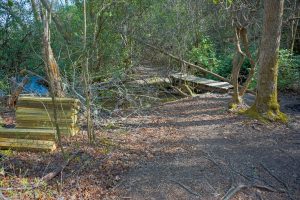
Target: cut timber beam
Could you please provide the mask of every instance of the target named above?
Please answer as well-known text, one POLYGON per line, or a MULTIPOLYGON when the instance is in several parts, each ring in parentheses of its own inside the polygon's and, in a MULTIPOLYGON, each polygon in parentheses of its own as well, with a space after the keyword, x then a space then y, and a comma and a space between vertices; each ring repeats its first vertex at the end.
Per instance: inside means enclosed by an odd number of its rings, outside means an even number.
POLYGON ((54 141, 35 140, 23 139, 5 138, 0 137, 0 149, 8 149, 19 150, 23 150, 28 151, 26 150, 35 151, 53 151, 56 149, 56 145, 54 141))
POLYGON ((55 131, 51 130, 39 129, 11 129, 3 128, 1 129, 0 130, 0 138, 6 138, 23 139, 40 140, 55 141, 55 131))

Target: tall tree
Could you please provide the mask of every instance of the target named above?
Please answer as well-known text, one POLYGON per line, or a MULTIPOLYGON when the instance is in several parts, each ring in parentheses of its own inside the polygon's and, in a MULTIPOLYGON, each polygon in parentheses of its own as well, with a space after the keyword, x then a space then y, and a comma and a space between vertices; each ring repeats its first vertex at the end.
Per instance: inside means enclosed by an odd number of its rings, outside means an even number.
POLYGON ((273 121, 287 121, 286 116, 280 112, 280 107, 278 103, 277 90, 278 66, 278 58, 281 35, 282 19, 283 14, 284 0, 264 0, 264 24, 261 43, 260 48, 259 63, 259 67, 258 82, 256 99, 254 105, 245 113, 251 114, 255 114, 256 117, 273 121))

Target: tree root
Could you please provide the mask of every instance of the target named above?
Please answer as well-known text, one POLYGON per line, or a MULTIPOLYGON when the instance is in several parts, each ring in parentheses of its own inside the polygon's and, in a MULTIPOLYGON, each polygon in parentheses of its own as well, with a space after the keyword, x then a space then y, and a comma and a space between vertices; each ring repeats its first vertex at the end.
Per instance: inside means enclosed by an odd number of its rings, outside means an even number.
POLYGON ((190 194, 200 197, 200 193, 199 195, 198 193, 193 191, 188 187, 181 183, 175 180, 171 180, 173 179, 169 180, 177 184, 184 189, 190 193, 190 194))
POLYGON ((260 185, 247 185, 241 184, 235 187, 233 185, 222 198, 222 200, 229 200, 234 197, 237 193, 244 189, 247 189, 254 188, 270 192, 276 192, 278 191, 268 186, 260 185))

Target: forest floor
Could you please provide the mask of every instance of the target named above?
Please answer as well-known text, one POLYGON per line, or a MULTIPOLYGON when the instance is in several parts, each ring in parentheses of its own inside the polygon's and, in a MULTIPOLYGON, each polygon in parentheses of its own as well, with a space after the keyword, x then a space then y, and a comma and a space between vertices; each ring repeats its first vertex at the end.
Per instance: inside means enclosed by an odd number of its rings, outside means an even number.
MULTIPOLYGON (((109 119, 107 125, 96 131, 97 137, 97 143, 92 146, 87 143, 85 131, 70 139, 64 139, 64 146, 67 152, 71 153, 80 150, 77 155, 62 172, 47 185, 34 190, 30 189, 31 184, 44 175, 56 169, 63 161, 60 151, 49 153, 37 153, 1 151, 0 158, 0 189, 11 187, 27 187, 22 191, 2 191, 2 195, 16 199, 137 199, 221 199, 230 190, 226 197, 235 194, 231 199, 300 199, 300 100, 298 96, 291 94, 280 95, 282 110, 288 114, 290 118, 289 125, 274 123, 267 124, 227 111, 230 96, 226 94, 202 93, 196 97, 189 97, 161 104, 135 112, 124 111, 109 119)), ((253 101, 253 97, 247 95, 247 103, 253 101)), ((2 116, 11 115, 3 109, 2 116)), ((5 117, 8 121, 12 119, 5 117)))

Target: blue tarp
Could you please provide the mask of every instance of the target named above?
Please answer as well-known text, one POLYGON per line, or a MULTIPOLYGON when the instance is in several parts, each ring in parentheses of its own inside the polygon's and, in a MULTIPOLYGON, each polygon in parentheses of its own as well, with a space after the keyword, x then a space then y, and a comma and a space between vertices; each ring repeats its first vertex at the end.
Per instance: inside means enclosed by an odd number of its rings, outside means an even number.
POLYGON ((43 80, 40 78, 36 76, 32 76, 30 77, 28 82, 25 86, 23 91, 24 93, 28 93, 35 94, 41 96, 47 96, 49 93, 48 88, 43 85, 43 80))

